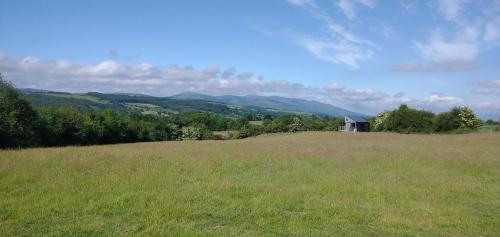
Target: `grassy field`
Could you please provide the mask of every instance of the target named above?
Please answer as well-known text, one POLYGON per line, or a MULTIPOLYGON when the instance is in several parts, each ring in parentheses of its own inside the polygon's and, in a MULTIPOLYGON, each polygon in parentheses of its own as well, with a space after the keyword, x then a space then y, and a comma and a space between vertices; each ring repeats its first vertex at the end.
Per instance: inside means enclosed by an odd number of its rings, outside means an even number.
POLYGON ((322 132, 305 133, 270 135, 241 140, 167 142, 78 147, 31 149, 16 151, 0 151, 0 236, 141 236, 352 236, 500 236, 500 133, 456 135, 406 135, 377 133, 357 134, 322 132))

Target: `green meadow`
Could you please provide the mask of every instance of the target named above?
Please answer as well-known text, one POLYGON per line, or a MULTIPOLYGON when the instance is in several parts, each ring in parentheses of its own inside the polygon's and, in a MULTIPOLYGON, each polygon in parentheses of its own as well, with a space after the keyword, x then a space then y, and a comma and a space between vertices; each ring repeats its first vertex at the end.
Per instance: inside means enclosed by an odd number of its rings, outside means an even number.
POLYGON ((480 133, 460 135, 411 135, 380 133, 303 132, 292 134, 274 134, 239 140, 211 141, 176 141, 77 147, 45 148, 0 151, 0 236, 498 236, 500 232, 500 133, 480 133))

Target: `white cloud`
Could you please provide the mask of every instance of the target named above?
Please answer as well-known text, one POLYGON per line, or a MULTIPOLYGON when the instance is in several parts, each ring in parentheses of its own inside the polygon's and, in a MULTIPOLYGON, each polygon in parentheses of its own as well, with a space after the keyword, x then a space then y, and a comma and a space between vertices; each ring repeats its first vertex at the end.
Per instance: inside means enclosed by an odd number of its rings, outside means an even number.
POLYGON ((333 63, 342 63, 348 65, 354 69, 359 68, 358 61, 363 60, 369 58, 373 56, 373 52, 370 50, 364 50, 357 46, 344 42, 336 42, 326 39, 318 39, 302 36, 296 42, 301 45, 308 51, 316 57, 333 63))
MULTIPOLYGON (((427 97, 415 98, 408 97, 401 93, 392 95, 370 88, 349 89, 341 85, 335 84, 323 87, 312 87, 297 83, 293 83, 283 80, 266 80, 250 72, 237 73, 235 67, 222 70, 216 65, 207 66, 203 69, 198 69, 188 66, 176 66, 166 67, 145 63, 129 66, 124 65, 116 61, 105 61, 94 64, 77 64, 64 60, 42 60, 32 57, 16 59, 0 54, 0 70, 7 80, 11 80, 18 87, 24 87, 72 92, 86 92, 90 91, 140 93, 159 96, 166 96, 188 91, 217 95, 225 94, 242 95, 273 95, 314 100, 339 106, 350 110, 373 114, 388 109, 392 109, 404 103, 417 108, 422 108, 434 111, 443 111, 455 106, 468 105, 479 112, 500 114, 500 102, 491 101, 469 100, 459 97, 441 95, 436 93, 427 97)), ((487 86, 499 88, 500 93, 500 81, 494 81, 487 86)))
POLYGON ((240 80, 247 80, 253 78, 254 74, 251 72, 245 72, 238 74, 237 78, 240 80))
POLYGON ((375 0, 338 0, 336 4, 350 20, 355 19, 357 16, 356 9, 357 5, 361 5, 369 8, 373 8, 377 5, 375 0))
POLYGON ((468 60, 475 59, 481 51, 496 46, 500 44, 500 1, 491 1, 483 3, 467 0, 438 0, 438 11, 442 16, 450 25, 445 26, 453 31, 446 40, 439 28, 434 29, 427 43, 415 40, 412 43, 424 59, 433 61, 462 60, 468 60), (473 12, 476 14, 468 14, 468 12, 473 12))
POLYGON ((414 46, 420 51, 421 56, 425 59, 437 62, 447 61, 468 60, 472 60, 477 56, 479 49, 477 39, 479 35, 479 30, 477 26, 474 25, 463 28, 462 31, 457 33, 457 37, 452 40, 445 40, 442 35, 439 29, 434 31, 428 43, 422 43, 418 41, 413 41, 414 46))
POLYGON ((287 0, 288 3, 299 6, 304 7, 316 7, 315 1, 313 0, 287 0))
POLYGON ((224 79, 228 79, 232 77, 236 74, 236 69, 233 67, 231 67, 223 71, 221 77, 224 79))
POLYGON ((337 24, 331 20, 329 20, 327 25, 327 29, 331 32, 332 37, 333 37, 341 41, 344 41, 356 44, 361 44, 371 46, 375 46, 375 44, 367 40, 361 39, 362 38, 356 36, 352 33, 348 31, 341 25, 337 24))
POLYGON ((484 23, 485 21, 483 40, 489 43, 492 43, 496 45, 500 44, 500 0, 498 0, 493 2, 493 3, 485 12, 484 23))
POLYGON ((460 21, 461 14, 463 9, 464 5, 465 4, 469 2, 468 0, 439 0, 438 2, 439 6, 439 10, 446 20, 453 21, 460 21))

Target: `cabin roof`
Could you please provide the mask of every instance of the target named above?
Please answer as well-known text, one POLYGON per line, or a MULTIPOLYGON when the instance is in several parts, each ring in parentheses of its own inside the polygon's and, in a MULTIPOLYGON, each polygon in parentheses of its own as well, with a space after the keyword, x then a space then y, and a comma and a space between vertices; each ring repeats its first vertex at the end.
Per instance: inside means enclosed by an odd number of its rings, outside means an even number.
POLYGON ((356 122, 367 122, 367 120, 360 116, 347 116, 345 117, 356 122))

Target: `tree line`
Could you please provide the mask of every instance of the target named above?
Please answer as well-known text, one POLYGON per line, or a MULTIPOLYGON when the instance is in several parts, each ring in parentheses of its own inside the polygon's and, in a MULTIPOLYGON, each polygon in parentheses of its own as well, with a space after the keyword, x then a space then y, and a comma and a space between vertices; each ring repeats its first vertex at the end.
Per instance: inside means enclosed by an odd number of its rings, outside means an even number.
MULTIPOLYGON (((84 111, 71 107, 45 107, 34 109, 28 101, 8 82, 2 79, 0 73, 0 148, 106 144, 136 142, 178 140, 193 140, 239 138, 250 137, 265 133, 308 131, 336 131, 338 127, 344 125, 344 119, 317 116, 305 117, 296 115, 278 116, 267 115, 262 117, 251 114, 238 118, 231 118, 211 113, 201 112, 191 112, 170 116, 159 115, 127 114, 112 109, 84 111), (229 137, 221 137, 216 131, 231 131, 229 137), (251 120, 260 120, 258 124, 252 123, 251 120)), ((483 122, 467 107, 454 108, 450 111, 438 114, 423 110, 412 109, 405 105, 401 106, 393 111, 385 111, 368 120, 372 131, 386 131, 404 133, 463 132, 476 131, 483 122)), ((485 124, 495 125, 500 130, 498 123, 490 120, 485 124)))
POLYGON ((34 147, 76 145, 106 144, 134 142, 178 140, 188 140, 219 139, 213 131, 235 131, 231 138, 240 138, 254 136, 266 132, 292 132, 306 130, 334 130, 344 122, 340 119, 325 118, 319 117, 303 118, 296 116, 273 117, 269 115, 265 116, 260 125, 251 124, 250 120, 258 119, 254 114, 235 119, 205 112, 192 112, 169 116, 160 115, 126 114, 110 109, 103 110, 83 111, 73 107, 45 107, 34 109, 28 101, 8 82, 0 78, 0 148, 34 147))
MULTIPOLYGON (((429 111, 413 109, 404 104, 392 111, 385 111, 380 113, 370 121, 374 131, 386 131, 402 133, 459 133, 475 131, 482 125, 482 121, 478 118, 470 108, 466 107, 456 107, 447 112, 439 113, 437 115, 429 111)), ((495 124, 496 123, 489 119, 489 123, 495 124)), ((499 129, 497 122, 497 130, 499 129)))

